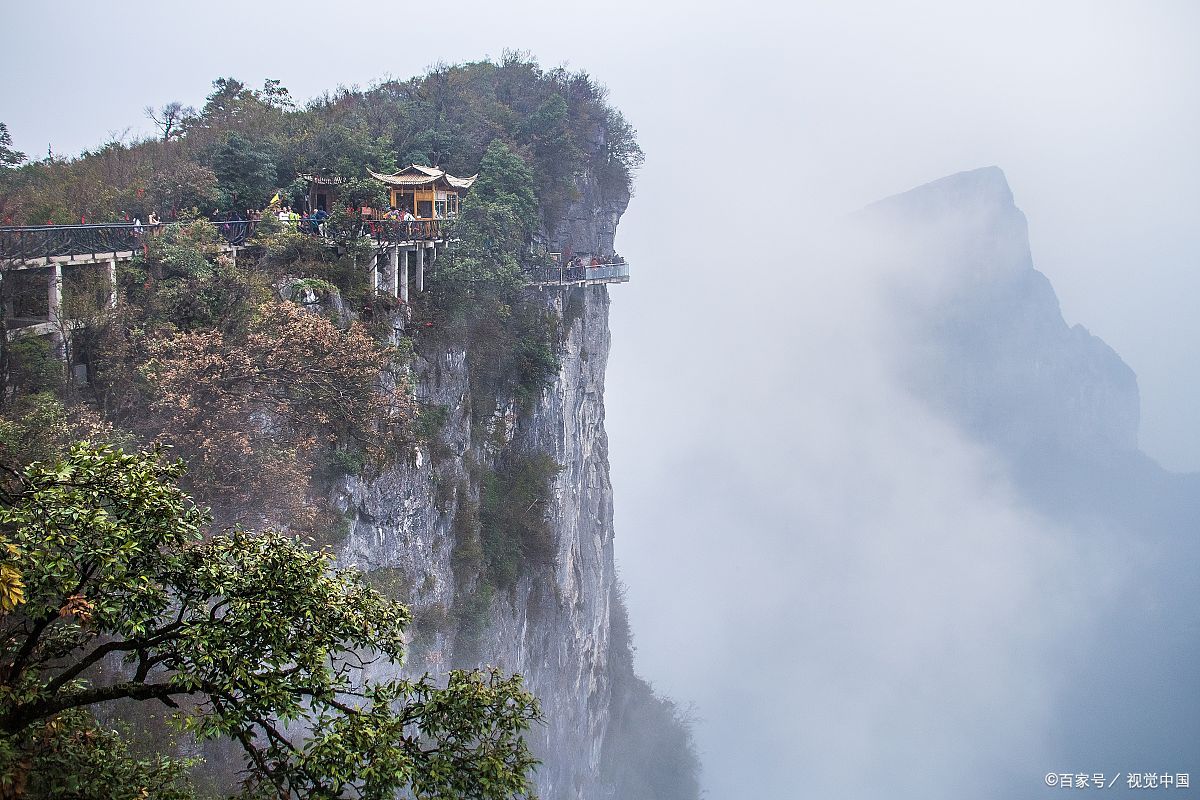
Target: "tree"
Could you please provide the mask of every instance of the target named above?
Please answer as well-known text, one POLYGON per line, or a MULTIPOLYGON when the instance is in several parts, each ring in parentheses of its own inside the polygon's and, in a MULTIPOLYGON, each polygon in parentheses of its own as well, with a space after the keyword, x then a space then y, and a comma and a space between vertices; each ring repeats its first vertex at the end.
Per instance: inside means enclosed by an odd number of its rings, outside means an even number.
POLYGON ((173 136, 178 136, 182 131, 182 124, 189 118, 195 116, 195 109, 191 107, 185 107, 178 101, 173 101, 156 110, 151 106, 147 106, 144 110, 147 116, 162 132, 162 141, 167 141, 173 136))
POLYGON ((237 515, 273 513, 293 527, 309 525, 315 509, 309 498, 311 475, 317 460, 337 443, 368 455, 372 464, 385 462, 403 440, 416 411, 407 386, 392 379, 384 386, 380 373, 400 366, 400 354, 375 342, 359 323, 342 332, 328 320, 287 301, 260 305, 248 331, 240 338, 209 329, 154 338, 146 342, 140 377, 150 394, 140 422, 182 450, 195 465, 196 485, 237 515))
POLYGON ((232 131, 214 156, 213 170, 218 179, 227 208, 238 209, 257 208, 265 205, 275 186, 277 176, 274 149, 264 142, 250 140, 232 131))
POLYGON ((236 529, 203 537, 208 517, 176 484, 185 471, 181 462, 166 462, 161 452, 129 453, 79 442, 60 462, 34 464, 24 471, 21 492, 0 510, 0 523, 8 537, 3 563, 23 584, 13 610, 0 617, 0 791, 22 785, 50 735, 79 722, 77 714, 109 701, 158 702, 174 709, 180 726, 201 739, 229 737, 246 751, 246 794, 263 797, 327 798, 347 796, 384 800, 405 789, 415 797, 507 798, 527 793, 532 760, 522 735, 541 713, 518 676, 456 670, 442 687, 430 680, 354 680, 369 658, 400 661, 409 611, 372 590, 358 571, 334 568, 331 556, 278 531, 254 533, 236 529), (97 681, 98 672, 115 657, 124 657, 124 668, 97 681))
POLYGON ((295 108, 295 104, 291 98, 289 90, 277 79, 265 79, 263 88, 258 94, 259 99, 267 105, 283 110, 291 110, 295 108))
POLYGON ((16 150, 12 147, 13 141, 10 133, 5 123, 0 122, 0 168, 10 168, 18 166, 24 161, 26 157, 24 153, 16 150))
POLYGON ((526 235, 536 224, 538 205, 532 173, 524 160, 499 139, 495 139, 489 145, 480 163, 478 176, 469 197, 482 203, 507 205, 511 210, 521 227, 516 231, 517 235, 526 235))

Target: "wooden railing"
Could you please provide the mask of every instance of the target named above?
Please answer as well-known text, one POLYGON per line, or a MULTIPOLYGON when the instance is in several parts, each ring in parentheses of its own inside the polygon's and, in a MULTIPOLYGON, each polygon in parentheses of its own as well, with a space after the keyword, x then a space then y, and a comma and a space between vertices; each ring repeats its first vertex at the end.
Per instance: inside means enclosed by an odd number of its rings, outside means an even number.
POLYGON ((433 241, 447 239, 453 221, 444 219, 419 219, 410 221, 386 219, 364 221, 367 236, 382 244, 390 244, 409 241, 433 241))

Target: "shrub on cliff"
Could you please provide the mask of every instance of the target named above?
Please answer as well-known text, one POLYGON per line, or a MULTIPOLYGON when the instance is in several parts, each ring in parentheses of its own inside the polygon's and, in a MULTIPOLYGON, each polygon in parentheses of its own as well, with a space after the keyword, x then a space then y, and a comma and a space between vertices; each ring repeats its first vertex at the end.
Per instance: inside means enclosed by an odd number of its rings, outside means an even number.
POLYGON ((212 331, 169 333, 148 339, 138 373, 143 393, 138 415, 130 424, 178 447, 195 471, 196 485, 228 507, 253 510, 292 525, 308 526, 315 511, 308 496, 311 476, 321 457, 329 457, 337 443, 355 445, 379 464, 407 439, 417 410, 408 385, 396 382, 398 351, 379 344, 357 322, 343 332, 328 320, 287 302, 270 302, 258 307, 245 336, 235 337, 212 331))

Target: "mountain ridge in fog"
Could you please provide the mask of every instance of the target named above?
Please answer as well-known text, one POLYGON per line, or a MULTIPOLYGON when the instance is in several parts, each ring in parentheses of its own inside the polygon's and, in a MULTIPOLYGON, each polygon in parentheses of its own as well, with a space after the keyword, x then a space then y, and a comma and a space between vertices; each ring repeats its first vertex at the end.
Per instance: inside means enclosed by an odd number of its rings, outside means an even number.
POLYGON ((918 351, 931 357, 921 360, 900 356, 911 375, 914 389, 957 419, 975 435, 1018 457, 1057 448, 1083 451, 1096 457, 1136 452, 1140 403, 1136 375, 1114 350, 1080 324, 1069 326, 1062 317, 1058 299, 1048 279, 1034 267, 1028 239, 1028 225, 1000 168, 988 167, 946 177, 868 206, 861 217, 870 223, 890 225, 916 247, 901 257, 922 259, 919 269, 941 271, 945 281, 935 294, 919 298, 904 294, 917 343, 936 346, 918 351))
POLYGON ((1033 267, 1025 219, 1000 168, 988 167, 946 177, 868 206, 858 217, 869 228, 897 238, 901 245, 890 255, 904 265, 891 275, 933 270, 940 278, 916 291, 897 291, 898 319, 904 320, 904 345, 895 351, 898 375, 914 394, 973 439, 1002 455, 1008 477, 1029 505, 1065 526, 1074 542, 1118 565, 1117 590, 1102 601, 1097 629, 1078 638, 1064 657, 1067 678, 1054 723, 1058 743, 1075 758, 1073 770, 1094 763, 1121 765, 1118 769, 1149 771, 1151 763, 1174 764, 1178 772, 1198 767, 1200 699, 1194 668, 1197 656, 1197 533, 1200 529, 1200 474, 1170 474, 1138 449, 1139 398, 1135 374, 1113 349, 1082 326, 1066 324, 1050 281, 1033 267))

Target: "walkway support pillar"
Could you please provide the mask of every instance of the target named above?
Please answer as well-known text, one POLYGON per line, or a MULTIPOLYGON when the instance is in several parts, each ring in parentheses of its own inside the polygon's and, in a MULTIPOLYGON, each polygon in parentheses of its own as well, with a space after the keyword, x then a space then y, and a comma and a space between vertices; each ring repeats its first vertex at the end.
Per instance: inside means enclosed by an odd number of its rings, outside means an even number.
POLYGON ((113 308, 117 307, 118 299, 117 268, 117 262, 115 258, 107 261, 107 274, 109 285, 108 307, 113 308))
MULTIPOLYGON (((403 256, 400 278, 399 279, 399 292, 398 296, 405 305, 409 302, 409 291, 408 280, 409 276, 408 269, 408 253, 406 249, 403 256)), ((420 248, 418 247, 416 252, 420 253, 420 248)))
POLYGON ((399 285, 398 281, 399 275, 400 247, 396 246, 392 246, 389 250, 389 271, 387 277, 388 284, 387 289, 388 293, 394 297, 399 297, 399 285))
POLYGON ((55 354, 61 359, 65 359, 66 355, 62 310, 63 276, 61 264, 56 262, 51 264, 48 282, 48 299, 49 321, 53 327, 51 334, 51 339, 55 354))
POLYGON ((422 246, 417 248, 416 269, 416 292, 424 292, 424 262, 425 248, 422 246))

